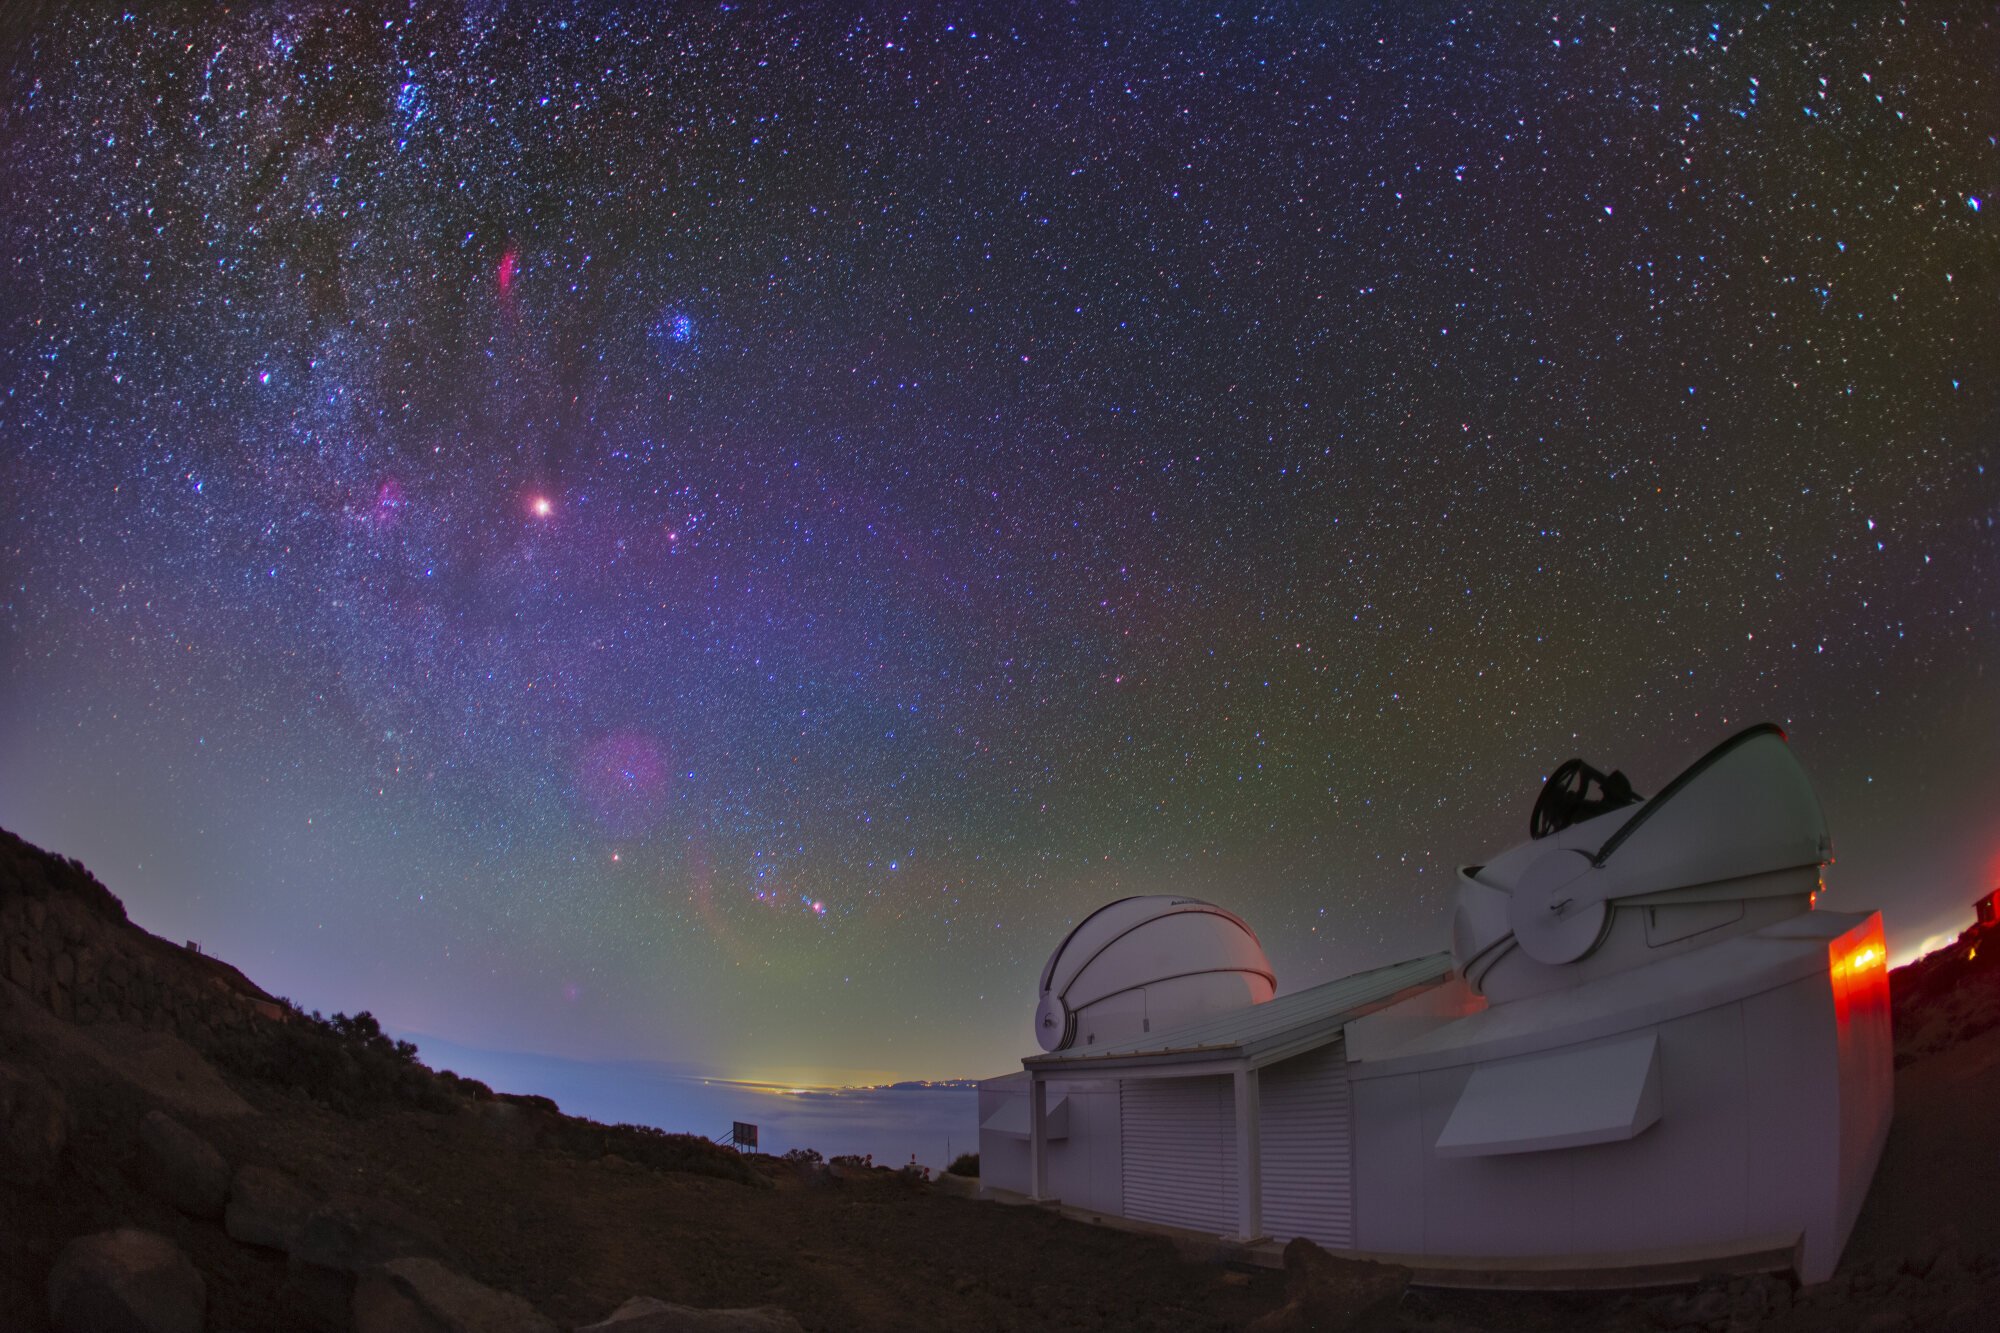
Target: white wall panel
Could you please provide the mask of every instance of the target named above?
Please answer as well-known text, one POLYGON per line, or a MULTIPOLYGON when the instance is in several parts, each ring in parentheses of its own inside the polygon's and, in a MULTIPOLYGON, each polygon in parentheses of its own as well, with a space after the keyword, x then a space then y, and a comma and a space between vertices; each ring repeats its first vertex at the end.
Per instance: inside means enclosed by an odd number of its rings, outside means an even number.
POLYGON ((1262 1190, 1264 1231, 1279 1241, 1302 1235, 1327 1248, 1354 1248, 1353 1120, 1343 1040, 1338 1038, 1326 1046, 1260 1070, 1262 1109, 1262 1190))
POLYGON ((1235 1231, 1237 1192, 1232 1081, 1227 1075, 1184 1078, 1126 1079, 1121 1090, 1122 1185, 1125 1216, 1218 1234, 1235 1231))

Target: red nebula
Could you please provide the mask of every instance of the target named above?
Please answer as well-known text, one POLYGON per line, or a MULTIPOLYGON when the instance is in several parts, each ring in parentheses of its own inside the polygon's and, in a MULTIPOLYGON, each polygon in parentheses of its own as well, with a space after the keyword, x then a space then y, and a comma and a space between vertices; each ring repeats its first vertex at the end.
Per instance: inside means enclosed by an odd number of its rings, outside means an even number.
POLYGON ((499 263, 496 276, 499 291, 502 297, 510 296, 513 283, 518 267, 518 250, 510 247, 504 254, 499 263))
POLYGON ((374 510, 374 519, 378 525, 385 526, 393 524, 406 502, 401 488, 395 478, 387 478, 379 484, 374 510))

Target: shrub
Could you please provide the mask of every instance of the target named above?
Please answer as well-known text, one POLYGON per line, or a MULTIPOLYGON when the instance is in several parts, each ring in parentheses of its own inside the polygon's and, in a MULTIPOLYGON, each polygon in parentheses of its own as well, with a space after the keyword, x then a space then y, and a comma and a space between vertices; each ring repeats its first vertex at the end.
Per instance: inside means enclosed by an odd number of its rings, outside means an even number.
POLYGON ((977 1178, 979 1174, 979 1155, 975 1152, 961 1154, 953 1160, 947 1169, 948 1173, 957 1176, 977 1178))
POLYGON ((436 1076, 445 1086, 461 1096, 480 1102, 493 1100, 495 1095, 490 1087, 479 1080, 457 1074, 450 1070, 437 1071, 436 1076))
POLYGON ((527 1100, 544 1104, 553 1114, 539 1136, 540 1145, 591 1159, 613 1154, 651 1169, 708 1176, 760 1187, 770 1187, 770 1182, 754 1169, 742 1154, 697 1135, 669 1132, 652 1127, 627 1124, 608 1125, 582 1118, 553 1113, 554 1103, 545 1098, 526 1099, 507 1096, 506 1100, 527 1100))
POLYGON ((869 1168, 873 1166, 872 1155, 841 1154, 833 1156, 830 1160, 832 1165, 857 1168, 869 1168))
POLYGON ((389 1038, 369 1012, 323 1018, 318 1012, 306 1014, 293 1009, 290 1022, 257 1024, 219 1040, 213 1053, 217 1063, 230 1072, 285 1088, 297 1088, 339 1113, 354 1115, 397 1109, 415 1109, 444 1112, 457 1108, 460 1095, 453 1086, 461 1080, 440 1078, 418 1062, 414 1044, 389 1038))
POLYGON ((792 1149, 783 1154, 783 1160, 793 1165, 819 1165, 823 1160, 821 1153, 816 1149, 808 1147, 801 1147, 792 1149))

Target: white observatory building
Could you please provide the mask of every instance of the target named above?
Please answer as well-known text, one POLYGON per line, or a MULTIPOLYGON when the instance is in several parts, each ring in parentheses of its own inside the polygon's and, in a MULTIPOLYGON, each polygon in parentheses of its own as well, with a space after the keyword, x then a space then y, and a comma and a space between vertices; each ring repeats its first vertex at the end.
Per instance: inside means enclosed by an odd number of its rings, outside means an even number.
POLYGON ((1574 759, 1550 777, 1534 807, 1528 841, 1460 871, 1450 950, 1283 995, 1253 930, 1233 913, 1193 898, 1123 898, 1084 918, 1058 946, 1042 973, 1034 1027, 1043 1052, 979 1089, 981 1181, 986 1190, 1253 1243, 1305 1236, 1332 1250, 1404 1262, 1438 1283, 1548 1286, 1669 1280, 1719 1268, 1792 1267, 1809 1283, 1830 1276, 1865 1195, 1889 1127, 1892 1083, 1886 956, 1880 916, 1813 910, 1830 845, 1819 803, 1779 728, 1765 724, 1727 739, 1649 798, 1574 759))

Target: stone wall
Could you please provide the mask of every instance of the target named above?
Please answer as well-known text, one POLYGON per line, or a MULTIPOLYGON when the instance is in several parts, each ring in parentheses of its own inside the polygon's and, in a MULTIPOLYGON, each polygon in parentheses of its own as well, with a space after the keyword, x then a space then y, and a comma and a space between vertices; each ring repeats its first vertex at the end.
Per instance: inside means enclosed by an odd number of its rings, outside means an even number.
POLYGON ((219 1036, 258 1021, 283 1019, 284 1008, 229 965, 154 936, 130 922, 120 901, 78 863, 43 851, 0 830, 0 976, 58 1018, 82 1024, 116 1021, 173 1033, 201 1049, 211 1046, 219 1036))

